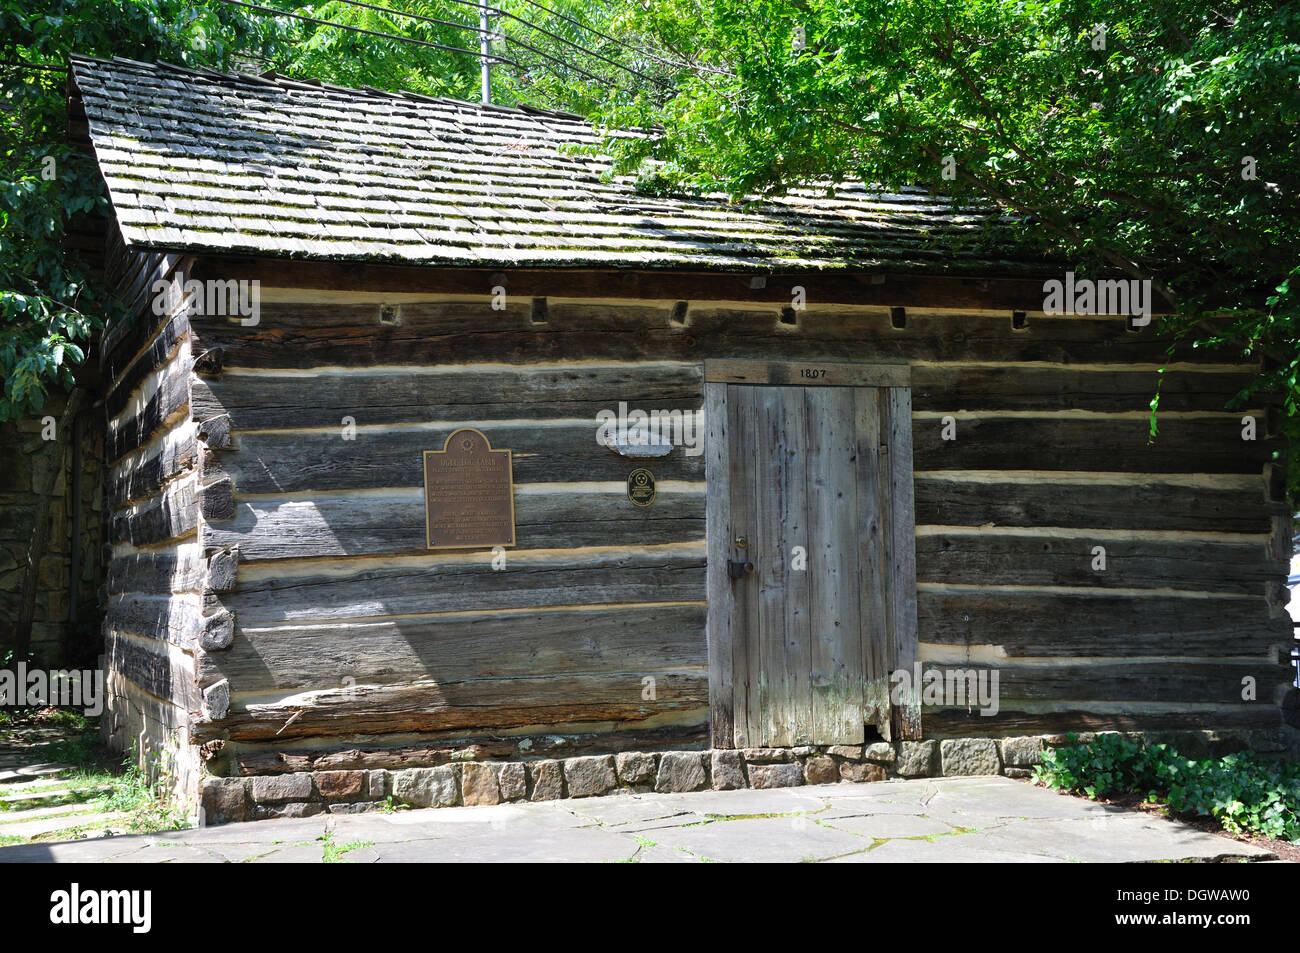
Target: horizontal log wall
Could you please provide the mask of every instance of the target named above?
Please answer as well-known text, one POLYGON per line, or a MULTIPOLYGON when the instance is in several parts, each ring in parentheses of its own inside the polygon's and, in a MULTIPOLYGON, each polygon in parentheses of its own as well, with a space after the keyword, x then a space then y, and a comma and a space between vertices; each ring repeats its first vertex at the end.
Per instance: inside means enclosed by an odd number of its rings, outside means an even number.
POLYGON ((105 730, 110 743, 121 750, 145 740, 139 756, 146 771, 171 783, 183 804, 197 796, 199 761, 191 739, 191 723, 206 716, 197 674, 206 565, 199 539, 201 443, 189 410, 193 360, 188 313, 156 314, 152 306, 154 280, 179 282, 186 262, 171 255, 136 255, 126 262, 120 279, 125 299, 134 303, 136 319, 109 330, 100 362, 107 382, 104 404, 107 421, 105 441, 107 525, 111 554, 106 571, 105 655, 110 693, 105 730))
MULTIPOLYGON (((705 357, 911 363, 921 652, 926 666, 995 665, 1002 677, 999 715, 926 709, 926 735, 1133 724, 1276 721, 1274 648, 1290 631, 1264 598, 1286 567, 1269 552, 1283 507, 1262 476, 1275 448, 1265 405, 1229 413, 1224 404, 1250 381, 1254 368, 1181 349, 1163 376, 1167 345, 1115 318, 1030 318, 1027 330, 1013 330, 1009 314, 908 311, 904 328, 894 328, 888 308, 810 307, 786 325, 778 308, 710 302, 681 311, 674 302, 549 300, 542 317, 526 299, 492 311, 489 297, 432 300, 265 289, 257 326, 219 317, 190 319, 195 366, 188 417, 203 435, 158 448, 158 464, 122 490, 125 499, 144 498, 160 472, 201 459, 202 549, 238 565, 234 581, 204 588, 203 630, 219 643, 228 619, 230 644, 198 652, 199 689, 229 680, 230 715, 199 730, 235 740, 253 762, 265 751, 425 733, 458 738, 538 731, 697 731, 707 723, 704 458, 678 450, 649 462, 620 457, 595 442, 598 410, 700 410, 705 357), (427 552, 420 456, 460 426, 475 426, 515 456, 517 545, 497 570, 487 552, 427 552), (642 511, 625 499, 627 472, 647 464, 659 480, 658 502, 642 511), (1160 381, 1159 434, 1151 441, 1147 405, 1160 381), (1258 703, 1241 701, 1244 677, 1256 679, 1258 703), (1257 417, 1257 440, 1241 439, 1245 414, 1257 417)), ((192 580, 204 567, 140 562, 122 567, 123 577, 192 580)), ((169 504, 157 496, 128 522, 144 538, 166 531, 169 504)))

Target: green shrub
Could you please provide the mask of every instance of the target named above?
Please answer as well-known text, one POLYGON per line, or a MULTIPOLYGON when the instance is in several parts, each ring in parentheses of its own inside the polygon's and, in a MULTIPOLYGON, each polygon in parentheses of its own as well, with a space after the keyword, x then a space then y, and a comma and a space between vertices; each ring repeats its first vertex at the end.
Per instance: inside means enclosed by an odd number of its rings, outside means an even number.
POLYGON ((1091 798, 1101 798, 1117 792, 1145 794, 1149 801, 1163 801, 1173 812, 1214 817, 1228 832, 1256 834, 1295 842, 1300 840, 1300 765, 1268 762, 1250 751, 1214 759, 1194 760, 1183 757, 1166 744, 1143 745, 1114 734, 1102 734, 1093 742, 1045 750, 1033 779, 1050 788, 1084 794, 1091 798))

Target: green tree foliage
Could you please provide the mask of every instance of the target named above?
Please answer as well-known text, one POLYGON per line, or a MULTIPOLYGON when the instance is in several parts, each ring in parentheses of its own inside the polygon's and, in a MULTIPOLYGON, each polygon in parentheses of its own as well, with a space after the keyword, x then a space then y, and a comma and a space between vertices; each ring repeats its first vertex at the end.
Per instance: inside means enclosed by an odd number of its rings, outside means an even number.
POLYGON ((0 0, 0 211, 0 400, 0 421, 40 408, 50 385, 68 387, 95 331, 102 327, 111 304, 103 289, 89 284, 85 264, 64 246, 65 227, 91 214, 105 215, 110 209, 93 163, 67 146, 66 69, 68 52, 230 67, 239 48, 254 38, 246 18, 166 0, 0 0))
MULTIPOLYGON (((219 0, 0 0, 0 291, 0 422, 41 409, 48 389, 72 387, 76 367, 113 310, 111 294, 90 282, 84 262, 63 241, 67 230, 89 215, 109 215, 107 196, 91 161, 67 146, 67 68, 69 53, 251 72, 270 71, 347 86, 365 86, 477 100, 480 94, 478 10, 470 0, 397 0, 379 3, 426 19, 401 16, 338 0, 309 4, 286 0, 263 0, 253 5, 299 14, 300 20, 219 0), (436 45, 421 45, 370 34, 386 34, 436 45)), ((508 61, 493 66, 493 102, 586 111, 616 90, 596 68, 612 69, 596 47, 589 54, 562 41, 594 47, 607 43, 591 36, 583 25, 611 19, 614 4, 603 2, 512 0, 493 7, 493 52, 508 61)), ((614 69, 628 86, 631 75, 614 69)))
POLYGON ((653 85, 603 105, 600 116, 609 125, 659 126, 661 137, 615 142, 623 172, 639 171, 647 187, 721 190, 736 195, 777 192, 813 181, 855 179, 887 185, 921 184, 958 198, 994 201, 1020 218, 1023 236, 1088 273, 1122 274, 1149 280, 1179 311, 1169 333, 1269 359, 1257 384, 1283 393, 1293 433, 1300 415, 1297 379, 1300 242, 1300 4, 1264 1, 1174 0, 1154 4, 1141 0, 659 0, 628 15, 622 27, 678 65, 668 93, 653 85), (1232 315, 1228 321, 1206 321, 1210 313, 1232 315))
MULTIPOLYGON (((1265 0, 835 0, 503 0, 493 6, 493 102, 581 111, 609 127, 654 128, 658 137, 609 141, 623 171, 637 171, 647 189, 717 189, 740 197, 848 178, 896 187, 918 183, 963 200, 997 201, 1016 217, 1019 239, 1072 263, 1079 274, 1107 272, 1149 279, 1180 311, 1168 332, 1269 360, 1257 384, 1283 392, 1292 429, 1300 416, 1296 273, 1300 263, 1300 5, 1265 0)), ((65 147, 65 74, 33 66, 65 66, 69 52, 258 71, 477 100, 477 9, 471 0, 380 0, 381 11, 342 1, 262 0, 261 5, 336 24, 472 51, 459 53, 280 16, 216 0, 0 0, 0 224, 0 420, 35 409, 50 383, 65 385, 110 304, 60 242, 66 222, 108 209, 92 167, 65 147)))

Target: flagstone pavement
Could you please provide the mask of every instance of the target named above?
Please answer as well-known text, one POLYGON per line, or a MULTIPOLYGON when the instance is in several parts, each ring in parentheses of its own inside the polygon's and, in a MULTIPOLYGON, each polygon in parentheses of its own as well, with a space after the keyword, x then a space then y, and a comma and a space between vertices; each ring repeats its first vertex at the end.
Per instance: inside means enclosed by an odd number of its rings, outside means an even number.
POLYGON ((0 862, 250 862, 254 863, 525 862, 788 862, 889 863, 1256 861, 1275 859, 1268 851, 1150 815, 1094 803, 1003 777, 847 783, 764 790, 711 791, 683 794, 636 794, 532 803, 319 816, 58 843, 38 843, 0 849, 0 862))

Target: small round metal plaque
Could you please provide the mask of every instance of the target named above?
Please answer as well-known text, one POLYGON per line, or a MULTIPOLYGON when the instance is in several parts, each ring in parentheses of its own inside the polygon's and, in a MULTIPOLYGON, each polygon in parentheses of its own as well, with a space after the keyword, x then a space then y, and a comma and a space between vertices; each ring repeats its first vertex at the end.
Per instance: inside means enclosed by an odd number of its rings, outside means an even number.
POLYGON ((629 474, 627 484, 627 494, 630 501, 638 507, 649 507, 654 503, 657 494, 655 478, 649 469, 637 468, 629 474))

